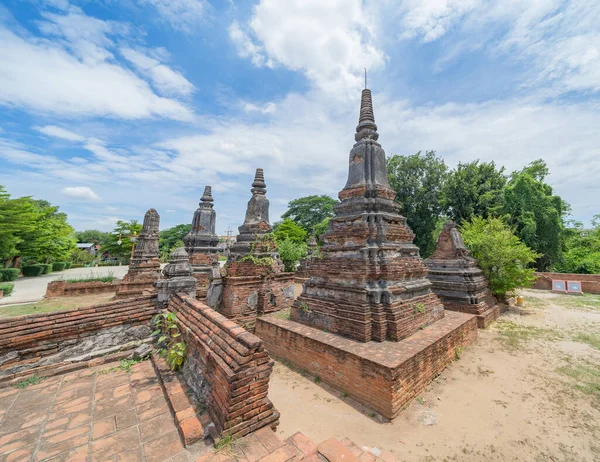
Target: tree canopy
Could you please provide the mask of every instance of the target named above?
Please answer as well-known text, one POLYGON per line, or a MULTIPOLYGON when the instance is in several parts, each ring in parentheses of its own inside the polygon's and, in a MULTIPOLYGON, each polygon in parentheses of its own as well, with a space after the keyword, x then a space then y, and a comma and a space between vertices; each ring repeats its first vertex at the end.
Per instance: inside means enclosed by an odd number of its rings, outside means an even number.
POLYGON ((142 225, 136 220, 132 220, 128 221, 118 220, 117 224, 112 233, 110 233, 110 238, 103 248, 102 250, 109 252, 111 256, 125 260, 129 259, 130 257, 133 244, 131 241, 133 234, 139 235, 142 229, 142 225), (120 237, 121 244, 118 243, 120 237))
POLYGON ((283 219, 290 218, 307 232, 311 232, 314 227, 325 219, 334 216, 333 207, 338 201, 326 195, 312 195, 292 200, 288 205, 288 210, 282 216, 283 219))
POLYGON ((536 263, 538 270, 544 271, 560 261, 562 252, 562 244, 563 218, 570 208, 559 196, 553 194, 552 188, 544 181, 549 172, 545 162, 541 159, 533 162, 521 170, 513 173, 504 191, 504 199, 503 210, 507 218, 507 223, 515 228, 517 234, 522 241, 541 255, 536 263))
POLYGON ((103 246, 110 241, 111 233, 107 232, 100 231, 96 229, 87 230, 81 231, 76 232, 76 238, 78 243, 93 243, 97 245, 103 246))
POLYGON ((183 242, 183 238, 190 232, 191 228, 191 224, 179 224, 177 225, 160 231, 159 236, 159 247, 161 254, 165 252, 169 253, 176 248, 175 246, 180 244, 183 242))
POLYGON ((414 243, 418 246, 423 257, 428 257, 435 249, 435 239, 434 232, 443 208, 443 189, 448 176, 446 163, 439 157, 435 155, 435 151, 427 151, 424 155, 421 152, 408 156, 393 155, 387 159, 387 170, 390 184, 397 194, 396 199, 401 205, 401 212, 406 218, 408 224, 415 234, 414 243))
POLYGON ((288 239, 294 243, 298 244, 303 243, 307 240, 308 233, 300 226, 296 222, 289 218, 285 218, 282 222, 278 223, 276 227, 273 232, 275 238, 278 243, 286 239, 288 239))
POLYGON ((448 216, 458 224, 469 221, 475 216, 486 218, 497 215, 503 203, 503 193, 507 180, 503 168, 497 169, 494 162, 484 162, 475 161, 468 163, 459 163, 456 169, 451 172, 447 179, 443 193, 444 210, 448 216))

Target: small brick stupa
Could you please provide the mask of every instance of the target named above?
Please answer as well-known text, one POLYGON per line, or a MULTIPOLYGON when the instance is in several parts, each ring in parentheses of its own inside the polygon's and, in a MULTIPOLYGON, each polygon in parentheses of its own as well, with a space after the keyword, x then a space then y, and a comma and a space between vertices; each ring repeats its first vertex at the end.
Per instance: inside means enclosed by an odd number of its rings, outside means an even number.
POLYGON ((489 289, 489 282, 465 245, 456 224, 448 220, 438 238, 436 250, 425 262, 429 269, 428 279, 433 283, 432 289, 443 302, 445 309, 473 314, 477 316, 479 328, 484 328, 491 322, 497 318, 500 312, 500 307, 489 289))
POLYGON ((216 213, 212 206, 214 201, 211 191, 211 186, 206 186, 198 208, 195 212, 193 218, 190 231, 184 238, 185 249, 189 257, 190 262, 193 268, 193 276, 198 280, 197 291, 197 298, 205 299, 209 285, 213 265, 217 260, 218 251, 217 246, 219 239, 215 232, 216 220, 216 213))
POLYGON ((154 283, 161 277, 159 257, 159 215, 155 209, 152 208, 145 213, 142 229, 138 237, 133 256, 130 263, 128 272, 121 281, 117 289, 115 299, 121 299, 140 296, 146 293, 150 293, 155 292, 154 283))
POLYGON ((261 338, 272 355, 281 357, 346 393, 390 419, 396 417, 405 404, 422 392, 427 384, 461 353, 463 347, 477 338, 477 323, 474 315, 443 310, 443 304, 431 290, 431 283, 427 278, 428 270, 413 243, 414 235, 394 200, 396 195, 387 180, 385 152, 377 141, 378 135, 374 119, 370 90, 364 89, 362 95, 359 122, 355 137, 356 142, 350 152, 348 181, 339 195, 341 202, 334 207, 335 216, 331 218, 328 230, 323 234, 319 257, 311 261, 308 280, 303 286, 303 291, 292 307, 290 320, 280 316, 258 317, 256 325, 256 335, 261 338))
POLYGON ((360 115, 355 137, 356 143, 350 153, 348 182, 339 195, 341 202, 334 207, 335 215, 330 221, 329 228, 321 237, 323 258, 311 263, 310 278, 305 284, 303 292, 294 305, 291 316, 293 320, 364 342, 389 340, 398 341, 442 318, 444 314, 443 304, 430 290, 431 284, 427 278, 427 269, 419 255, 419 250, 413 243, 414 235, 399 211, 399 205, 394 201, 396 193, 389 185, 386 169, 385 152, 377 141, 379 136, 375 124, 370 90, 366 89, 362 92, 360 115))
POLYGON ((272 229, 269 220, 269 202, 266 196, 266 187, 263 170, 259 168, 256 172, 251 191, 252 197, 248 203, 244 223, 240 226, 236 244, 231 247, 229 258, 226 268, 226 276, 222 279, 223 291, 221 313, 253 333, 257 316, 290 307, 294 297, 294 273, 284 272, 284 266, 277 251, 277 246, 270 233, 272 229))

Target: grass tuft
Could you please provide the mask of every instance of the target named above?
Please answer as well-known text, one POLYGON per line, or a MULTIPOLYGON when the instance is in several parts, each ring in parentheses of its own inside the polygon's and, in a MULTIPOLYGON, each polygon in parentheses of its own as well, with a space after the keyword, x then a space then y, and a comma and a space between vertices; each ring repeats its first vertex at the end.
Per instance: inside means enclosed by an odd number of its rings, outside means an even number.
POLYGON ((34 375, 14 385, 17 388, 24 389, 31 385, 35 385, 39 384, 43 379, 44 381, 44 377, 40 377, 35 374, 34 375))
POLYGON ((554 330, 518 324, 509 321, 497 320, 495 326, 500 335, 498 339, 507 350, 514 351, 522 349, 533 339, 553 341, 563 338, 562 334, 554 330))

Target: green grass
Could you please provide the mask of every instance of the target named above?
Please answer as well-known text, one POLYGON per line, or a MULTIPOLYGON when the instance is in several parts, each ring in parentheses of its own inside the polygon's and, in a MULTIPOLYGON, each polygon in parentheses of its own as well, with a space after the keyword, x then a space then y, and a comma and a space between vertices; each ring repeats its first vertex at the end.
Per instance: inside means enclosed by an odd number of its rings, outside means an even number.
POLYGON ((542 309, 548 307, 546 306, 550 306, 548 301, 544 299, 529 295, 525 295, 525 307, 538 308, 542 309))
POLYGON ((104 294, 96 294, 77 297, 65 297, 40 300, 40 302, 17 305, 9 306, 0 306, 0 319, 19 316, 46 313, 94 305, 109 302, 115 293, 106 293, 104 294))
POLYGON ((592 294, 575 295, 557 294, 556 298, 551 300, 563 307, 577 310, 592 311, 600 311, 600 295, 592 294))
POLYGON ((111 283, 115 280, 118 279, 113 275, 109 275, 107 276, 94 276, 90 277, 74 278, 66 279, 65 282, 70 284, 71 283, 97 282, 111 283))
POLYGON ((587 344, 591 346, 596 349, 600 350, 600 334, 590 333, 588 334, 578 334, 573 337, 574 341, 587 344))
POLYGON ((14 385, 17 388, 24 389, 28 387, 30 385, 36 385, 40 383, 44 378, 45 377, 38 377, 35 373, 34 375, 14 385))
POLYGON ((215 449, 218 451, 223 451, 231 448, 234 443, 237 440, 230 433, 226 433, 228 434, 223 435, 221 439, 215 444, 215 449))
POLYGON ((547 340, 552 341, 562 339, 562 334, 554 330, 518 324, 508 321, 499 320, 494 324, 500 335, 497 339, 509 350, 513 351, 522 349, 532 340, 547 340))
POLYGON ((3 292, 3 296, 6 297, 10 296, 14 288, 14 283, 10 282, 1 282, 0 284, 0 288, 3 292))
POLYGON ((274 316, 279 319, 286 320, 290 320, 291 316, 291 309, 289 308, 285 309, 284 309, 276 313, 274 316))
POLYGON ((573 380, 570 385, 574 388, 588 395, 592 395, 600 400, 600 368, 596 365, 588 363, 578 363, 576 364, 568 364, 557 369, 558 372, 569 377, 573 380))
POLYGON ((101 371, 101 374, 105 374, 109 373, 113 371, 120 370, 130 373, 132 371, 132 367, 137 364, 143 361, 144 359, 139 360, 129 359, 122 359, 119 365, 111 368, 109 369, 105 369, 101 371))

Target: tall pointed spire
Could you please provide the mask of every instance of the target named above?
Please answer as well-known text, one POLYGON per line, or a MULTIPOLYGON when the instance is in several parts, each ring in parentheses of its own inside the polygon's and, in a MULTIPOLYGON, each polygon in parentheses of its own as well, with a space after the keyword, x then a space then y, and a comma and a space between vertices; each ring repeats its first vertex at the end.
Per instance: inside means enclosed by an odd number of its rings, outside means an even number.
POLYGON ((377 132, 377 125, 375 124, 374 115, 371 92, 371 90, 366 88, 362 90, 361 103, 359 118, 359 122, 356 131, 355 140, 359 141, 366 138, 369 139, 377 140, 379 136, 377 132))
POLYGON ((203 202, 206 206, 212 208, 214 200, 212 194, 211 186, 206 185, 205 188, 203 195, 201 198, 201 202, 200 205, 201 207, 203 202))
POLYGON ((211 254, 217 252, 216 246, 218 243, 218 238, 215 233, 216 219, 216 213, 213 208, 213 199, 211 186, 207 185, 200 200, 199 206, 194 213, 190 231, 184 238, 185 250, 191 258, 196 254, 211 254))

